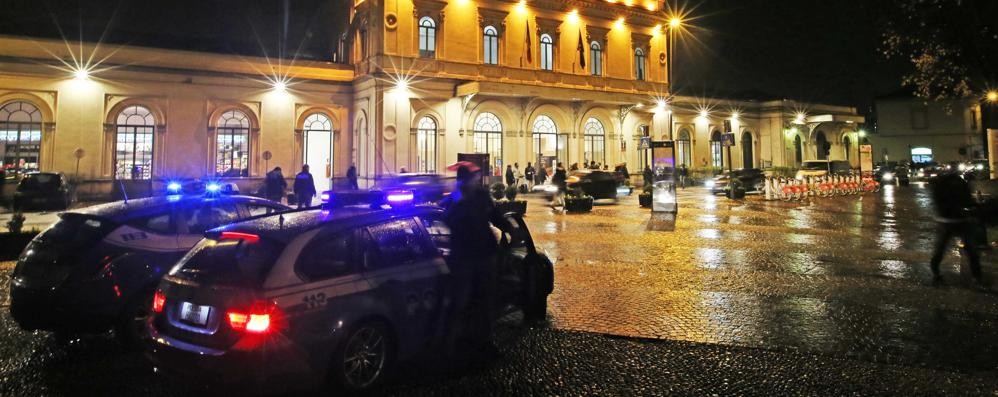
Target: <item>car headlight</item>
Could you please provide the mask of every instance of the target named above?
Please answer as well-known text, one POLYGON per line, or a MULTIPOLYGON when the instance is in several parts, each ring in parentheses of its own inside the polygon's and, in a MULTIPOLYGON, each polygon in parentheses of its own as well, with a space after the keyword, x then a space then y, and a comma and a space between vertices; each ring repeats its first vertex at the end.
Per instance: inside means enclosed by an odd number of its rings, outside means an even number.
POLYGON ((961 163, 961 164, 958 165, 958 170, 961 171, 965 171, 967 167, 966 165, 961 163))
POLYGON ((709 180, 705 182, 705 186, 709 188, 712 188, 716 186, 716 182, 713 180, 709 180))
POLYGON ((925 175, 924 171, 918 171, 917 176, 920 177, 924 177, 925 175))
POLYGON ((892 173, 884 173, 882 177, 882 179, 886 181, 890 181, 893 180, 894 176, 892 173))
POLYGON ((984 168, 983 164, 978 164, 974 167, 978 170, 983 170, 984 168))

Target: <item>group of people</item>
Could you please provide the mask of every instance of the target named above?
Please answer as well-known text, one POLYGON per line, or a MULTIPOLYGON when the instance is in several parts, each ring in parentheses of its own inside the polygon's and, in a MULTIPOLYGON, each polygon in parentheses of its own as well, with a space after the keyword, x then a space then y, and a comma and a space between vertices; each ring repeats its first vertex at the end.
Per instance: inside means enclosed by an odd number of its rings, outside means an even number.
MULTIPOLYGON (((298 209, 310 207, 313 200, 317 194, 314 178, 310 172, 309 165, 306 164, 301 167, 301 172, 295 175, 292 191, 298 209)), ((264 182, 264 196, 269 200, 279 202, 284 200, 288 184, 282 172, 282 168, 278 166, 266 174, 264 182)), ((351 165, 347 172, 348 187, 355 190, 358 189, 357 176, 357 171, 355 166, 351 165)))

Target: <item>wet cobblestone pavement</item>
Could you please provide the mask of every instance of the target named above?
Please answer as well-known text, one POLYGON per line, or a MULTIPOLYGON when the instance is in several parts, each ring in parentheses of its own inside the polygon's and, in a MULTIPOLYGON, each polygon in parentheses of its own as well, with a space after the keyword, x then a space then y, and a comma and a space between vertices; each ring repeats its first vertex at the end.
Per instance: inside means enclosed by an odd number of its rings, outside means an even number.
MULTIPOLYGON (((935 231, 925 190, 915 186, 860 196, 819 199, 807 204, 760 201, 757 197, 738 202, 711 196, 696 188, 681 192, 681 208, 674 232, 645 232, 649 213, 637 206, 636 195, 614 205, 597 206, 592 214, 553 214, 538 198, 529 198, 528 222, 538 244, 557 259, 555 291, 550 300, 549 326, 524 330, 514 324, 501 327, 501 358, 483 366, 425 356, 406 365, 376 395, 970 395, 998 396, 998 294, 973 290, 959 275, 959 258, 955 249, 945 262, 945 286, 931 287, 927 265, 935 231)), ((175 383, 153 372, 139 354, 123 352, 109 337, 91 337, 63 347, 45 333, 25 333, 15 326, 6 312, 7 282, 0 286, 0 396, 67 395, 191 395, 228 393, 175 383)), ((996 275, 994 252, 983 257, 985 274, 996 275)), ((0 277, 9 278, 10 263, 0 264, 0 277)))

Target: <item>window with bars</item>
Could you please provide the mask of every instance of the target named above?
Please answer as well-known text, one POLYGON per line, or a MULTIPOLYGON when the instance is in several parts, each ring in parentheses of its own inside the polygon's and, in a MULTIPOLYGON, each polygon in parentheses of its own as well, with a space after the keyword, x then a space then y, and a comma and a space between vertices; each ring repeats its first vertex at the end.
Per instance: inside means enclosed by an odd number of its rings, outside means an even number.
POLYGON ((687 130, 681 130, 678 136, 679 138, 677 141, 677 151, 679 163, 681 165, 685 165, 688 167, 692 167, 692 157, 691 159, 692 148, 690 134, 687 130))
POLYGON ((431 18, 427 16, 423 16, 419 21, 418 35, 419 39, 419 49, 420 57, 429 58, 435 57, 436 25, 435 21, 431 18))
POLYGON ((0 144, 2 148, 0 155, 0 166, 4 172, 0 174, 1 178, 6 174, 16 175, 39 170, 40 156, 42 117, 40 110, 31 103, 23 101, 13 101, 0 106, 0 144))
POLYGON ((502 124, 498 117, 492 113, 483 112, 476 117, 474 125, 474 149, 476 153, 488 153, 490 156, 490 164, 494 171, 501 169, 502 163, 502 124))
POLYGON ((605 130, 603 124, 596 118, 590 117, 584 125, 584 158, 585 162, 596 161, 605 164, 605 130))
POLYGON ((230 110, 225 112, 219 117, 216 128, 215 174, 219 177, 232 177, 249 176, 249 151, 250 147, 249 136, 249 118, 242 112, 238 110, 230 110))
POLYGON ((634 53, 635 71, 635 78, 638 80, 645 80, 646 68, 645 53, 641 48, 637 48, 634 53))
POLYGON ((437 122, 432 118, 428 116, 424 116, 417 122, 416 150, 417 172, 435 172, 436 164, 436 160, 437 122))
POLYGON ((484 51, 483 58, 483 62, 486 64, 498 65, 498 44, 499 38, 497 29, 492 26, 486 26, 483 30, 483 47, 484 51))
POLYGON ((136 105, 127 107, 116 117, 116 130, 114 176, 117 179, 126 179, 139 180, 152 178, 152 168, 155 120, 148 108, 136 105))
POLYGON ((711 153, 711 163, 712 167, 721 168, 723 167, 723 151, 722 136, 720 132, 715 130, 712 134, 710 143, 711 153))

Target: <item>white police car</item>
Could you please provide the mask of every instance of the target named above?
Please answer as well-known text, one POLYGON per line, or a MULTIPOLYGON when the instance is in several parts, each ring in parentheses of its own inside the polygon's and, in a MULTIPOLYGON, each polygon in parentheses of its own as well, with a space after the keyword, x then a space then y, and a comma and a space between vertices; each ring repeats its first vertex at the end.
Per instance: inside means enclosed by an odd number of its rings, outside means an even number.
MULTIPOLYGON (((164 277, 155 294, 149 329, 154 346, 149 354, 160 370, 192 378, 222 379, 234 383, 288 384, 267 381, 275 379, 295 379, 296 383, 316 385, 328 382, 349 390, 364 390, 379 382, 393 363, 411 356, 447 333, 441 328, 443 308, 450 304, 444 290, 448 282, 449 229, 442 221, 443 210, 435 206, 410 206, 394 209, 348 206, 325 210, 300 211, 246 221, 213 230, 164 277)), ((521 308, 528 320, 543 319, 553 283, 552 261, 537 251, 521 217, 508 213, 511 226, 502 235, 498 297, 506 308, 521 308)), ((412 198, 412 194, 387 194, 383 202, 394 203, 412 198)))
POLYGON ((15 321, 26 330, 42 329, 65 333, 100 332, 115 327, 117 335, 127 342, 134 342, 145 333, 144 322, 155 287, 163 273, 201 239, 206 230, 251 217, 289 209, 281 204, 253 197, 220 195, 171 195, 109 203, 61 213, 57 221, 33 239, 21 254, 12 275, 10 312, 15 321))

